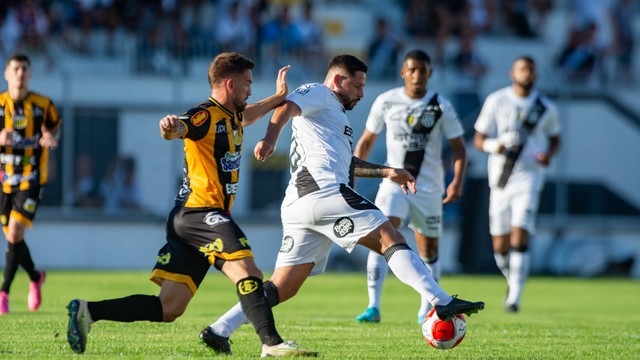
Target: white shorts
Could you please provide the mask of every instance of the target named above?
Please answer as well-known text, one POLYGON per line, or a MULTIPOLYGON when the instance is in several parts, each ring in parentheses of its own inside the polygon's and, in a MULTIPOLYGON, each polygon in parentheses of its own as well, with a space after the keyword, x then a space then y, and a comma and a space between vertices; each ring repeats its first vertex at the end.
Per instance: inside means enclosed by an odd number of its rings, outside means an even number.
POLYGON ((535 220, 538 208, 540 193, 534 186, 511 186, 509 184, 504 188, 492 187, 490 193, 489 213, 490 223, 489 222, 491 235, 498 236, 509 234, 513 226, 527 230, 532 235, 535 231, 535 220))
POLYGON ((317 191, 306 195, 290 204, 281 208, 281 213, 283 228, 283 238, 276 262, 275 268, 310 263, 316 264, 309 275, 316 275, 324 272, 332 244, 334 243, 343 248, 348 252, 352 251, 359 240, 367 235, 387 221, 386 216, 372 203, 347 186, 343 185, 317 191))
POLYGON ((396 217, 402 219, 404 223, 408 217, 408 227, 416 231, 425 236, 438 238, 441 236, 442 222, 442 194, 434 192, 423 191, 419 191, 415 194, 410 193, 405 195, 398 184, 382 181, 376 196, 375 203, 384 214, 389 217, 396 217))

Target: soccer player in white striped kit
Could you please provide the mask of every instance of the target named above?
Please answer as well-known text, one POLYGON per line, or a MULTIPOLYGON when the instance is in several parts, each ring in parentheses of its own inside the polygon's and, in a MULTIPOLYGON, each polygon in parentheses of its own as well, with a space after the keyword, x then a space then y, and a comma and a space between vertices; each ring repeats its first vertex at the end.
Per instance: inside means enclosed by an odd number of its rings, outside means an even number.
MULTIPOLYGON (((397 277, 431 302, 440 318, 448 318, 463 313, 469 315, 483 309, 484 302, 470 302, 450 296, 436 282, 431 273, 418 256, 407 245, 403 237, 376 206, 352 189, 353 176, 382 177, 394 180, 405 191, 409 190, 415 193, 415 179, 407 170, 369 163, 353 156, 353 132, 345 112, 353 108, 364 95, 367 65, 352 55, 338 55, 331 60, 324 83, 312 83, 301 86, 288 96, 284 104, 275 109, 265 136, 255 147, 254 154, 258 160, 264 160, 273 153, 281 129, 292 119, 292 139, 290 147, 290 167, 291 177, 281 208, 283 236, 274 272, 269 281, 265 282, 264 289, 269 303, 273 306, 294 297, 308 276, 324 273, 331 247, 334 243, 349 252, 358 244, 384 255, 391 269, 397 277)), ((200 333, 201 340, 218 353, 231 353, 228 336, 248 320, 238 304, 200 333)))
POLYGON ((506 312, 518 313, 525 283, 530 271, 529 237, 535 230, 535 219, 538 209, 540 193, 544 184, 544 171, 560 148, 560 125, 556 107, 550 100, 534 89, 536 78, 536 68, 534 60, 527 56, 520 56, 514 62, 510 71, 512 85, 493 92, 486 99, 474 127, 476 131, 473 142, 476 148, 490 154, 488 160, 488 178, 490 190, 489 210, 490 226, 494 255, 498 267, 507 279, 508 292, 504 305, 506 312))
MULTIPOLYGON (((456 113, 451 105, 442 95, 426 88, 432 72, 431 60, 424 51, 415 49, 405 55, 400 75, 404 81, 404 86, 388 90, 377 97, 371 108, 364 130, 353 155, 366 161, 378 136, 386 128, 386 142, 387 156, 385 165, 408 170, 416 179, 416 194, 405 195, 396 183, 383 178, 376 196, 375 203, 397 229, 407 218, 409 227, 413 229, 419 256, 429 269, 437 282, 440 276, 440 264, 438 260, 438 246, 442 225, 442 205, 461 198, 466 158, 466 153, 463 136, 464 131, 456 113), (446 197, 441 197, 445 191, 442 158, 442 137, 447 139, 454 157, 454 177, 446 189, 446 197)), ((387 272, 387 264, 382 255, 370 250, 367 261, 367 278, 369 301, 367 309, 355 319, 360 322, 380 322, 380 299, 387 272)), ((427 298, 423 296, 417 318, 420 325, 431 306, 427 298)))

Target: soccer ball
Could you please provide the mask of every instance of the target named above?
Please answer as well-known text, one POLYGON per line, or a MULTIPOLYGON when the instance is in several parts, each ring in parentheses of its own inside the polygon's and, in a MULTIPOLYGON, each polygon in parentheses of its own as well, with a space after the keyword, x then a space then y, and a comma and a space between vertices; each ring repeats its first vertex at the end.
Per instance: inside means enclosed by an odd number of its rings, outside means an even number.
POLYGON ((431 309, 425 318, 421 327, 423 336, 426 342, 434 348, 444 350, 454 348, 462 342, 466 333, 466 320, 463 314, 459 314, 449 320, 441 320, 436 314, 435 309, 431 309))

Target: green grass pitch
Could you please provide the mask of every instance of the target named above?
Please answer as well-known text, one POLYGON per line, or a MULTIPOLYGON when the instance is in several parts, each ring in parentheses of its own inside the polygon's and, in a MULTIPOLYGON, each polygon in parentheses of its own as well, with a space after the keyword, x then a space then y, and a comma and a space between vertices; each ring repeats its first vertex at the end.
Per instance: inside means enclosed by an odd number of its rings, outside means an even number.
MULTIPOLYGON (((570 278, 532 277, 526 287, 520 314, 507 314, 502 309, 506 286, 501 276, 469 275, 445 275, 440 283, 450 294, 458 294, 465 299, 486 301, 486 310, 467 318, 468 329, 464 341, 456 348, 444 351, 431 348, 424 341, 416 322, 418 295, 391 275, 386 282, 382 302, 382 322, 378 324, 357 324, 353 318, 367 306, 366 281, 364 273, 329 273, 309 279, 296 298, 273 309, 282 338, 295 340, 306 347, 320 352, 320 357, 330 359, 640 359, 640 283, 636 280, 617 278, 582 279, 570 278)), ((157 294, 158 288, 148 280, 149 271, 49 271, 43 290, 43 305, 37 313, 29 312, 26 305, 27 278, 21 271, 11 289, 11 313, 0 317, 0 358, 67 359, 78 357, 68 347, 66 340, 66 303, 76 297, 92 300, 119 297, 136 293, 157 294)), ((84 356, 93 359, 131 358, 136 359, 169 359, 214 357, 214 353, 199 343, 197 336, 201 329, 214 320, 236 302, 234 286, 218 272, 211 271, 184 315, 172 324, 142 322, 132 323, 97 322, 93 325, 84 356)), ((251 326, 246 324, 232 336, 233 359, 260 357, 260 343, 251 326)))

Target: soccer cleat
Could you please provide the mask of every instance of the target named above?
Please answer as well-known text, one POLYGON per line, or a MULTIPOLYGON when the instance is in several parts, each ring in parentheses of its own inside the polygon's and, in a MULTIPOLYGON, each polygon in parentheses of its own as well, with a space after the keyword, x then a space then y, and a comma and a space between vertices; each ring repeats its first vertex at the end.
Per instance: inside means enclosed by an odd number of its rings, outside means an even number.
POLYGON ((468 316, 479 311, 483 309, 485 305, 484 302, 471 302, 464 300, 458 298, 454 296, 451 302, 446 305, 436 305, 435 310, 438 317, 443 320, 446 320, 451 318, 458 314, 464 314, 468 316))
POLYGON ((519 308, 517 304, 508 304, 506 302, 504 307, 506 312, 509 313, 517 313, 519 310, 519 308))
POLYGON ((292 341, 286 341, 279 344, 271 346, 264 344, 262 346, 262 350, 261 357, 317 357, 319 352, 315 352, 300 348, 296 342, 292 341))
POLYGON ((370 323, 376 323, 380 322, 381 318, 380 313, 378 309, 374 307, 368 307, 362 314, 358 315, 355 319, 357 322, 370 323))
POLYGON ((28 307, 30 311, 35 312, 39 307, 41 303, 41 289, 46 277, 45 271, 39 271, 40 275, 40 279, 37 281, 31 281, 29 285, 28 303, 28 307))
POLYGON ((229 338, 222 337, 214 333, 210 327, 204 328, 199 335, 200 340, 208 347, 212 349, 217 354, 226 354, 230 355, 232 354, 230 346, 230 342, 229 338))
POLYGON ((87 337, 90 330, 91 321, 87 306, 87 302, 83 300, 73 299, 67 306, 69 318, 67 332, 67 340, 72 350, 77 353, 84 353, 86 347, 87 337))
POLYGON ((9 305, 9 296, 7 292, 1 290, 0 295, 0 315, 6 314, 10 312, 9 305))

